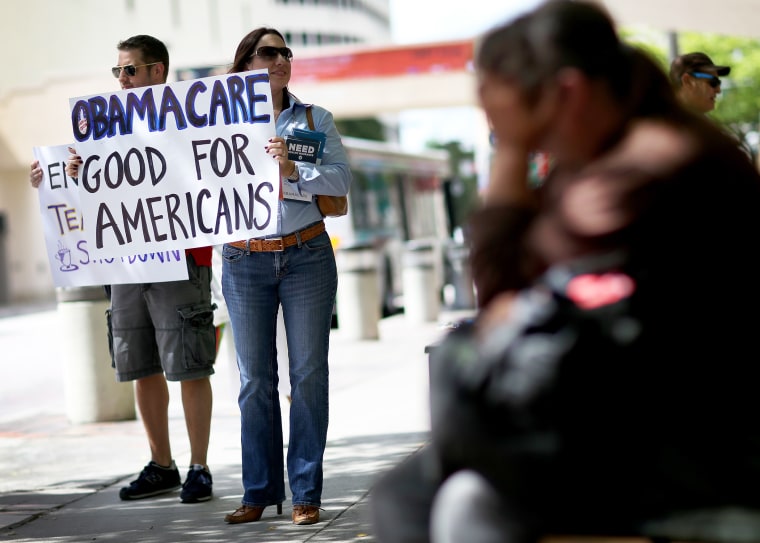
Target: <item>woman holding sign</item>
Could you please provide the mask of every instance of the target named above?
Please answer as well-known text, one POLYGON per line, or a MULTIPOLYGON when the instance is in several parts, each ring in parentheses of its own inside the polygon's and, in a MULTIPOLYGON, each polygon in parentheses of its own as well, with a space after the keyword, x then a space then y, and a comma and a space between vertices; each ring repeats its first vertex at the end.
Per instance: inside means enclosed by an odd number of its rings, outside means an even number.
POLYGON ((294 524, 313 524, 319 521, 323 476, 323 461, 328 421, 328 350, 333 306, 337 287, 337 274, 334 254, 323 218, 313 195, 346 195, 351 181, 348 160, 330 112, 317 106, 306 106, 288 91, 292 54, 280 32, 270 28, 257 28, 244 37, 237 48, 231 73, 267 69, 269 74, 277 136, 267 141, 266 152, 279 162, 282 192, 278 208, 276 237, 244 240, 224 245, 222 285, 230 316, 241 379, 240 393, 243 495, 240 507, 224 518, 229 524, 259 521, 266 506, 275 505, 280 514, 285 496, 282 422, 278 391, 276 337, 278 306, 282 306, 288 346, 291 393, 289 440, 287 466, 293 506, 292 516, 294 524), (288 142, 294 149, 288 157, 288 142))

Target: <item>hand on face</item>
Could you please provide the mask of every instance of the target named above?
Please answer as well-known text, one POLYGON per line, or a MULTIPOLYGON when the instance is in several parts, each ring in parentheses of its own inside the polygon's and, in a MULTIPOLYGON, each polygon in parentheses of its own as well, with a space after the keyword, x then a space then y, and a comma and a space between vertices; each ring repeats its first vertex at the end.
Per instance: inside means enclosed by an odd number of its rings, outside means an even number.
POLYGON ((539 108, 526 102, 519 86, 492 75, 483 73, 479 77, 478 92, 481 106, 489 121, 495 141, 495 147, 492 160, 489 183, 484 193, 484 198, 489 204, 506 203, 521 203, 532 202, 533 198, 527 182, 529 153, 536 148, 545 129, 547 120, 539 108))

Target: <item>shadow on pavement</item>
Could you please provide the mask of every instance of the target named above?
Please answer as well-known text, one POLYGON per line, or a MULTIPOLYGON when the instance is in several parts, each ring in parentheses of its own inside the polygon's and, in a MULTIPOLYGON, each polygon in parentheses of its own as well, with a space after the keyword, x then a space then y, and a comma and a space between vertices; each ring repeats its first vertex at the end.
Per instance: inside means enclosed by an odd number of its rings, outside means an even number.
POLYGON ((199 504, 183 504, 179 502, 178 491, 152 499, 124 503, 118 499, 118 489, 131 477, 105 482, 100 487, 60 485, 35 492, 12 492, 0 496, 0 514, 5 517, 5 528, 0 531, 1 541, 47 541, 60 543, 93 541, 104 542, 139 542, 143 543, 252 541, 273 542, 305 541, 318 542, 373 541, 368 502, 369 492, 376 479, 422 446, 428 438, 427 433, 357 436, 328 442, 325 458, 325 474, 321 522, 312 526, 295 526, 290 522, 291 507, 289 499, 283 504, 283 515, 277 516, 275 506, 267 508, 260 522, 229 526, 222 519, 239 505, 242 492, 239 464, 221 464, 214 468, 214 500, 199 504), (12 515, 20 518, 12 525, 7 522, 12 515))

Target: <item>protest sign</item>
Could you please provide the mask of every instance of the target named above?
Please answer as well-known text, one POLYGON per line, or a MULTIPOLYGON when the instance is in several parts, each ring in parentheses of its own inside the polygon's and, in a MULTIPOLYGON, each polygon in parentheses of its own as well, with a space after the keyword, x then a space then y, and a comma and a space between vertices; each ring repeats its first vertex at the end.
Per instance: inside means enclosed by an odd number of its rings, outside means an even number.
POLYGON ((180 248, 191 248, 275 234, 280 185, 278 162, 265 152, 268 139, 276 135, 268 70, 251 71, 131 89, 70 99, 71 121, 76 150, 83 160, 79 175, 80 197, 83 215, 89 224, 86 234, 91 253, 110 257, 180 248))
POLYGON ((38 189, 40 209, 52 276, 55 287, 68 287, 111 284, 159 282, 188 279, 188 274, 184 250, 166 247, 163 251, 136 255, 104 258, 93 256, 88 249, 89 245, 84 233, 89 226, 83 218, 81 211, 78 182, 65 174, 65 167, 69 152, 66 145, 47 147, 37 147, 33 149, 35 159, 39 161, 43 172, 43 179, 38 189))

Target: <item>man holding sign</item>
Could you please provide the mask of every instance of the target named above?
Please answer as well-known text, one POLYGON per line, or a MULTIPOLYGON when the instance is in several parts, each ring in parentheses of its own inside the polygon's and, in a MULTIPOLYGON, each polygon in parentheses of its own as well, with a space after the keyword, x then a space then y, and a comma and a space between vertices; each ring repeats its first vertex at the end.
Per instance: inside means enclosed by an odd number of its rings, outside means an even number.
MULTIPOLYGON (((141 499, 173 491, 182 486, 181 499, 183 503, 207 501, 212 498, 212 477, 207 465, 207 458, 212 408, 212 392, 209 376, 214 373, 215 337, 210 290, 212 247, 186 249, 188 280, 152 283, 112 285, 109 319, 113 361, 118 381, 135 380, 136 401, 143 421, 151 452, 151 460, 136 479, 120 491, 121 500, 141 499), (169 394, 167 380, 181 382, 182 400, 191 451, 189 472, 183 485, 171 452, 168 421, 169 394)), ((169 65, 168 51, 162 42, 150 36, 138 35, 118 43, 118 65, 111 69, 123 90, 166 83, 169 65)), ((65 172, 72 178, 78 178, 83 160, 72 148, 65 172)), ((44 174, 35 160, 30 178, 33 185, 38 186, 44 174)), ((80 120, 79 130, 87 130, 86 121, 80 120)))

